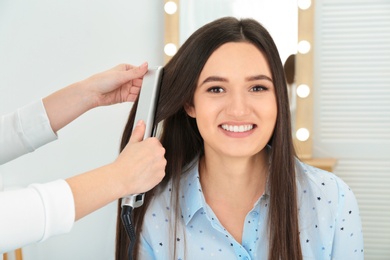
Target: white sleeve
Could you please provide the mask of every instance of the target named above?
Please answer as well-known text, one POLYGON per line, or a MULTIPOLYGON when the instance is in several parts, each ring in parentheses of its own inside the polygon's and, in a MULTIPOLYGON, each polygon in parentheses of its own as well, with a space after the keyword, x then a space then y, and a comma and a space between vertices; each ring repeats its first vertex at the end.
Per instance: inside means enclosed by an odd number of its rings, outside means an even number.
POLYGON ((1 117, 0 126, 0 165, 5 163, 22 155, 33 151, 43 145, 58 138, 51 128, 50 123, 43 104, 42 99, 22 107, 15 112, 5 115, 1 117))
POLYGON ((65 180, 59 180, 44 184, 33 184, 28 187, 23 189, 0 192, 0 254, 33 243, 39 242, 56 235, 66 233, 70 231, 75 220, 75 206, 72 192, 69 186, 65 180))

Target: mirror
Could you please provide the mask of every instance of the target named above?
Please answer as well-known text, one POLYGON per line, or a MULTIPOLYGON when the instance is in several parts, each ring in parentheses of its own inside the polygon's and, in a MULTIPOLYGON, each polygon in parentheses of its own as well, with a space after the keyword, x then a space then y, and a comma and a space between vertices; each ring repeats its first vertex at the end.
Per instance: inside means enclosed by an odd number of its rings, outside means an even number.
POLYGON ((271 1, 263 0, 216 0, 212 1, 204 0, 188 0, 184 1, 180 1, 179 36, 179 44, 183 43, 194 31, 204 24, 221 17, 226 16, 233 16, 238 18, 242 17, 249 18, 254 18, 265 26, 272 36, 278 48, 282 62, 284 63, 288 56, 296 53, 298 34, 298 11, 296 1, 286 0, 271 1))

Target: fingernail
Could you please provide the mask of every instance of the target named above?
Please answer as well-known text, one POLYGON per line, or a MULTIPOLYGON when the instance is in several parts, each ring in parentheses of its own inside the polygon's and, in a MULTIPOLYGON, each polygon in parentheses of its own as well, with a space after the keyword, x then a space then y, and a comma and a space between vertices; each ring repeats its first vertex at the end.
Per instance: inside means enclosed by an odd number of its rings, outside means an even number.
POLYGON ((138 121, 136 126, 141 126, 143 122, 143 120, 140 120, 138 121))
POLYGON ((146 63, 145 61, 141 66, 140 64, 140 69, 146 68, 148 65, 147 61, 146 63))

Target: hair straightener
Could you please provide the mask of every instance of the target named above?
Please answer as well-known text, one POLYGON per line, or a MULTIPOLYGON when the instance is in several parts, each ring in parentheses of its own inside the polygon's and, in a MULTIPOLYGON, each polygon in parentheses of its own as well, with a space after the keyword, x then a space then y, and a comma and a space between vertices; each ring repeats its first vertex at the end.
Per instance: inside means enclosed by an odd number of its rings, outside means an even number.
MULTIPOLYGON (((163 72, 163 67, 161 66, 149 68, 147 73, 144 76, 142 86, 140 91, 133 129, 138 121, 142 119, 145 123, 146 127, 144 137, 144 139, 156 135, 156 130, 157 126, 155 123, 155 116, 162 76, 163 72)), ((128 250, 128 260, 132 259, 132 251, 135 244, 135 231, 132 222, 132 217, 131 213, 133 209, 142 206, 144 201, 144 193, 139 194, 132 194, 122 198, 121 209, 121 217, 122 221, 130 240, 130 244, 128 250)))

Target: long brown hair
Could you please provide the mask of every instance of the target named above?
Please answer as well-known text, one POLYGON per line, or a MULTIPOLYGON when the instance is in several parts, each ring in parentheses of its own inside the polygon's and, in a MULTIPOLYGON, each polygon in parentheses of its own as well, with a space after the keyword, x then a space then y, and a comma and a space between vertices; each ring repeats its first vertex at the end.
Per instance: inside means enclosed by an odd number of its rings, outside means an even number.
MULTIPOLYGON (((163 121, 162 134, 160 140, 166 151, 167 166, 166 175, 161 183, 145 195, 145 201, 143 206, 134 210, 134 219, 137 240, 139 238, 144 217, 150 201, 157 187, 166 185, 168 181, 172 181, 172 191, 179 191, 180 178, 186 166, 198 156, 203 154, 203 140, 198 130, 195 120, 187 115, 184 109, 185 104, 192 104, 194 94, 199 76, 206 62, 212 53, 223 44, 230 42, 248 42, 257 47, 265 56, 270 67, 275 88, 278 114, 274 131, 269 143, 272 148, 270 154, 271 158, 270 173, 268 178, 270 197, 268 222, 269 249, 269 259, 290 259, 295 260, 302 259, 299 236, 297 201, 294 163, 295 155, 291 134, 290 116, 286 83, 282 64, 275 43, 266 29, 254 19, 238 19, 230 17, 224 17, 207 24, 194 32, 165 66, 160 93, 160 98, 156 114, 156 122, 163 121)), ((126 259, 126 252, 129 241, 120 219, 120 202, 118 208, 116 254, 116 260, 126 259)), ((136 103, 131 112, 122 137, 121 150, 125 147, 129 140, 134 122, 136 103)), ((174 207, 178 213, 178 197, 176 192, 173 199, 174 207)), ((134 259, 137 259, 138 242, 133 253, 134 259)))

